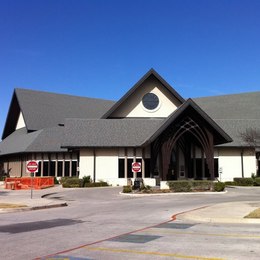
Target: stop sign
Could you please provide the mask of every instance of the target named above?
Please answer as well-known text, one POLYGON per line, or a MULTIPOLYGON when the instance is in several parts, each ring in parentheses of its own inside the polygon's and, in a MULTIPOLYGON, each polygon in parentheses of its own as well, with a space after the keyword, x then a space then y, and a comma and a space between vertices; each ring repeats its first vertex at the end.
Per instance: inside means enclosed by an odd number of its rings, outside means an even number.
POLYGON ((28 161, 27 164, 27 170, 32 173, 36 172, 38 169, 38 162, 36 161, 28 161))
POLYGON ((141 163, 139 162, 135 162, 133 163, 132 164, 132 172, 138 173, 136 172, 141 172, 141 163))

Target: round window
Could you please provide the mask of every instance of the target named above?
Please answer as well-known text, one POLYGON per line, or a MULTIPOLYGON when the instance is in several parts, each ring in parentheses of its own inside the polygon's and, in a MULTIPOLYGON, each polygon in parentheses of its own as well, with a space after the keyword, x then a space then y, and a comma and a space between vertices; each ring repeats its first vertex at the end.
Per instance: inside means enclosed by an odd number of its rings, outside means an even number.
POLYGON ((145 108, 149 110, 153 110, 157 108, 159 104, 159 100, 158 96, 153 93, 148 93, 144 95, 142 99, 142 103, 145 108))

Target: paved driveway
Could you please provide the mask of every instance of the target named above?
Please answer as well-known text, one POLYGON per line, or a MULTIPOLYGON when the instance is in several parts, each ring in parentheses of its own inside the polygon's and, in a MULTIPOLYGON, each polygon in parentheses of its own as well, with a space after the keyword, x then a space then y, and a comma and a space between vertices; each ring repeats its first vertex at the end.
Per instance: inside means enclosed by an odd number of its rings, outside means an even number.
POLYGON ((224 194, 191 194, 183 195, 177 194, 164 196, 132 197, 119 195, 120 188, 102 188, 98 189, 67 189, 52 195, 48 198, 67 202, 69 206, 61 208, 5 214, 0 214, 0 232, 1 254, 2 259, 32 259, 36 258, 49 259, 165 259, 171 258, 176 259, 259 259, 260 251, 259 247, 260 241, 260 225, 254 224, 215 224, 195 222, 184 220, 178 220, 172 221, 172 216, 178 213, 223 202, 242 201, 260 201, 260 189, 245 188, 237 189, 230 189, 224 194))

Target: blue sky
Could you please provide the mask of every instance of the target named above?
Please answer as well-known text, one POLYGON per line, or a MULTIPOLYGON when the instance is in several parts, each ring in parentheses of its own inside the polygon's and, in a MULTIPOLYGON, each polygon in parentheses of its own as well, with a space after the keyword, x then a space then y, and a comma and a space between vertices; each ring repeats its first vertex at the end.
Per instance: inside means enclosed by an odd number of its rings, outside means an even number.
POLYGON ((0 105, 0 132, 2 132, 14 87, 117 100, 152 67, 185 98, 192 97, 238 93, 260 90, 260 0, 254 0, 136 0, 37 0, 0 0, 0 105))

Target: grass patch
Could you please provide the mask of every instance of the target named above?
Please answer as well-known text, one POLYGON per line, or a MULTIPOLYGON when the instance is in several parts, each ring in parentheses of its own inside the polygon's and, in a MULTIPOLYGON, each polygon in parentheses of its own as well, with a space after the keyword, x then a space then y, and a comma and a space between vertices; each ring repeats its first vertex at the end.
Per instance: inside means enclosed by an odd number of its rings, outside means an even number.
POLYGON ((11 208, 12 209, 16 208, 29 207, 26 205, 20 204, 16 204, 4 203, 0 203, 0 209, 6 209, 11 208))
POLYGON ((260 218, 260 208, 259 208, 255 210, 250 213, 246 216, 243 218, 260 218))

